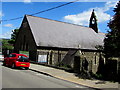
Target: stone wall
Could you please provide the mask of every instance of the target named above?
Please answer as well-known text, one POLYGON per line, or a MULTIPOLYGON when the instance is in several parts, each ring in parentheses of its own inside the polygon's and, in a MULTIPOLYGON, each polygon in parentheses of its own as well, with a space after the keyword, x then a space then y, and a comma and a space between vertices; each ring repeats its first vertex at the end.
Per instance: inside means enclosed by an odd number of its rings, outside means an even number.
POLYGON ((74 50, 65 51, 57 50, 48 50, 41 49, 37 50, 37 55, 47 55, 47 62, 45 64, 56 66, 60 66, 58 65, 62 64, 71 66, 71 68, 74 68, 75 64, 74 66, 75 56, 80 57, 80 62, 79 66, 80 64, 79 69, 81 71, 83 67, 84 69, 83 63, 84 65, 84 60, 87 60, 88 66, 84 66, 87 67, 87 71, 90 72, 94 73, 95 74, 98 70, 101 54, 100 52, 96 52, 90 51, 92 52, 88 51, 90 52, 86 51, 74 50))
MULTIPOLYGON (((90 52, 86 51, 88 52, 84 51, 79 51, 79 54, 78 52, 76 53, 78 57, 80 54, 80 73, 81 71, 82 73, 83 69, 87 69, 85 71, 87 72, 91 72, 95 74, 98 72, 99 64, 100 63, 103 58, 104 60, 103 56, 101 59, 101 53, 99 52, 95 52, 91 51, 93 52, 90 52)), ((75 54, 75 56, 76 56, 76 55, 75 54)))
MULTIPOLYGON (((52 65, 59 65, 59 64, 63 59, 67 53, 66 51, 54 50, 48 50, 41 49, 37 50, 37 55, 47 55, 47 63, 45 64, 52 65)), ((41 61, 41 63, 42 63, 42 62, 41 61)))
POLYGON ((30 60, 35 61, 37 60, 37 48, 32 34, 29 26, 27 22, 26 21, 25 19, 23 22, 23 23, 20 28, 18 34, 14 47, 14 51, 15 53, 19 53, 19 51, 29 51, 29 54, 30 60))
POLYGON ((86 59, 88 63, 88 70, 89 72, 93 72, 95 74, 98 70, 99 63, 100 53, 96 52, 82 52, 81 55, 81 59, 82 61, 86 59))

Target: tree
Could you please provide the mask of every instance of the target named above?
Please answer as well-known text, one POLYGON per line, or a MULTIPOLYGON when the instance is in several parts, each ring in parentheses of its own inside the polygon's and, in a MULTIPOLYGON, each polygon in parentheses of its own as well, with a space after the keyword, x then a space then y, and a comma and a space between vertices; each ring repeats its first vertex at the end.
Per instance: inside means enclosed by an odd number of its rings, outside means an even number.
POLYGON ((2 44, 2 49, 7 49, 5 50, 9 49, 13 49, 13 44, 12 46, 9 42, 8 44, 9 39, 3 39, 1 40, 2 44))
POLYGON ((13 32, 11 35, 11 39, 8 41, 9 43, 14 45, 16 39, 19 29, 15 29, 11 32, 13 32))
POLYGON ((115 16, 114 14, 112 21, 111 19, 110 22, 109 21, 108 26, 110 29, 108 32, 108 34, 107 34, 105 39, 104 40, 104 48, 105 56, 108 57, 120 57, 120 1, 119 1, 113 11, 115 12, 115 16))

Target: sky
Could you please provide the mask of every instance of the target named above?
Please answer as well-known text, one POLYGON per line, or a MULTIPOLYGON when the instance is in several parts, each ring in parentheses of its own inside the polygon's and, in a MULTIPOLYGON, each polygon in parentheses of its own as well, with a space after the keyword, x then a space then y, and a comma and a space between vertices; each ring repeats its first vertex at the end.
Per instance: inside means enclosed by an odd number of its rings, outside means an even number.
MULTIPOLYGON (((109 1, 107 0, 103 2, 99 2, 94 0, 90 2, 91 1, 84 0, 86 1, 81 1, 70 4, 59 8, 57 8, 53 10, 38 14, 34 15, 35 16, 46 18, 59 21, 66 22, 74 24, 76 24, 89 27, 89 21, 91 14, 94 8, 97 19, 99 32, 101 32, 106 33, 109 29, 107 26, 107 24, 112 17, 113 17, 114 13, 113 11, 118 1, 109 0, 109 1)), ((9 0, 9 2, 6 0, 4 0, 4 3, 3 0, 0 4, 1 8, 0 9, 0 20, 7 20, 19 17, 23 17, 21 18, 16 20, 4 21, 0 24, 1 28, 0 29, 0 38, 5 38, 9 39, 11 38, 11 34, 14 29, 19 28, 22 22, 24 15, 27 14, 29 15, 34 13, 48 9, 54 7, 67 3, 67 0, 66 1, 62 0, 61 1, 63 2, 55 2, 54 0, 48 1, 50 0, 35 1, 35 2, 31 0, 24 0, 16 2, 15 0, 9 0)), ((70 1, 74 1, 75 0, 73 0, 70 1)), ((69 2, 70 0, 68 1, 69 2)))

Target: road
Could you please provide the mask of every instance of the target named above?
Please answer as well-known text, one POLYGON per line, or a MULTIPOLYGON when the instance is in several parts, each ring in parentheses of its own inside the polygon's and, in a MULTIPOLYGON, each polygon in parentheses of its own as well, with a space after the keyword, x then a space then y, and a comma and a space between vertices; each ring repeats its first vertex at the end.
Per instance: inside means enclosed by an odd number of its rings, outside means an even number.
POLYGON ((76 88, 85 88, 89 90, 90 88, 80 85, 75 84, 70 82, 58 79, 56 79, 56 78, 41 74, 30 70, 18 69, 12 69, 8 67, 2 66, 2 88, 67 88, 71 89, 76 88))

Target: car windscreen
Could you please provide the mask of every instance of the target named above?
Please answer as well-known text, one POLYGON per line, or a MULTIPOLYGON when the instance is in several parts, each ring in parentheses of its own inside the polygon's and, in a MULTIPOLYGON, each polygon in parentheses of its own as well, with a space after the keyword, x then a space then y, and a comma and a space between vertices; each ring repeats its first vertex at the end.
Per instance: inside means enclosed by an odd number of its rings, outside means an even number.
POLYGON ((16 55, 14 54, 10 54, 9 57, 16 57, 16 55))
POLYGON ((29 58, 24 56, 19 56, 18 59, 20 62, 29 62, 29 58))

